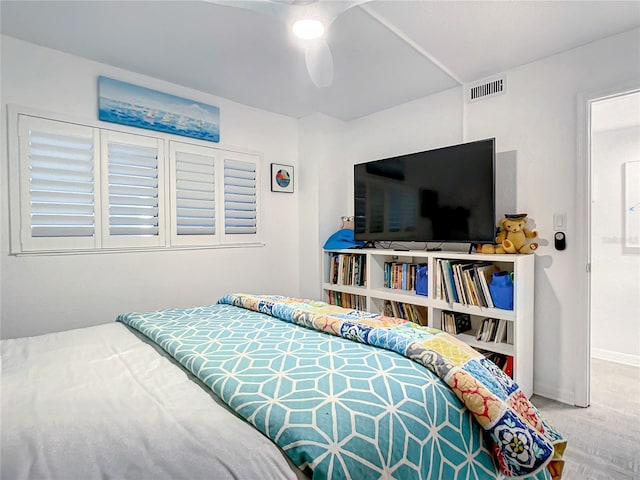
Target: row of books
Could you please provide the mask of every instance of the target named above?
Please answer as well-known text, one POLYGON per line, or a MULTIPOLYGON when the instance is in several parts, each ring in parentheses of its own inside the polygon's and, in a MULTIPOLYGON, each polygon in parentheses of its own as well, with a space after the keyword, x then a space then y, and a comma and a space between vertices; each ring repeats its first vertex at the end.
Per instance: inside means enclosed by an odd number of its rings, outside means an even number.
POLYGON ((340 306, 346 308, 361 310, 367 310, 366 302, 366 298, 367 297, 343 292, 331 291, 327 291, 328 300, 328 304, 340 306))
POLYGON ((386 288, 406 290, 415 290, 416 272, 417 264, 393 262, 384 262, 384 287, 386 288))
POLYGON ((339 285, 366 286, 366 260, 365 255, 359 254, 345 254, 331 253, 328 257, 329 261, 328 270, 328 283, 339 285))
POLYGON ((401 302, 385 300, 383 311, 383 315, 406 319, 423 326, 427 326, 427 307, 401 302))
POLYGON ((446 332, 455 335, 472 330, 471 316, 468 314, 456 312, 442 311, 441 314, 441 329, 446 332))
POLYGON ((418 283, 418 268, 426 268, 426 264, 419 264, 395 262, 384 262, 384 287, 387 288, 411 291, 415 291, 418 283))
POLYGON ((484 307, 494 308, 489 286, 493 273, 499 270, 495 264, 484 262, 453 261, 445 259, 436 259, 435 285, 436 289, 435 298, 449 302, 484 307))
POLYGON ((484 318, 481 322, 476 333, 476 340, 485 342, 504 343, 513 344, 513 328, 509 321, 502 319, 484 318))
POLYGON ((510 377, 513 378, 513 365, 514 361, 513 356, 501 354, 499 353, 481 350, 477 350, 481 353, 488 359, 494 363, 510 377))

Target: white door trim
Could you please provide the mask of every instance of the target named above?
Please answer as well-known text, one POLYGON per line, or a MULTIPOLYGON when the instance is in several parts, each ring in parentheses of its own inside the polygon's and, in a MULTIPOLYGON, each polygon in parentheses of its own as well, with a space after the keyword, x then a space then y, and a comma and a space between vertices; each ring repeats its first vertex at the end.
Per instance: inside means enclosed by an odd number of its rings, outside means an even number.
POLYGON ((577 237, 576 241, 579 261, 576 270, 576 285, 578 289, 578 298, 582 299, 577 308, 578 318, 585 320, 579 323, 575 332, 574 369, 576 373, 574 384, 574 405, 581 407, 589 407, 590 399, 591 334, 591 276, 590 272, 591 258, 591 224, 592 182, 591 135, 591 106, 594 101, 620 96, 640 89, 640 83, 633 81, 606 89, 578 95, 577 130, 577 226, 577 237))

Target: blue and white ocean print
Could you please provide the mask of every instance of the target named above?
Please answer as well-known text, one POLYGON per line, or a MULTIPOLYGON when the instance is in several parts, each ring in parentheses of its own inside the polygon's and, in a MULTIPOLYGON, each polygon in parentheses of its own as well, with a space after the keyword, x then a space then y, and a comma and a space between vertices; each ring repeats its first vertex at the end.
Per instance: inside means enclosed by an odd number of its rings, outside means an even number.
POLYGON ((106 77, 100 76, 98 80, 99 102, 99 120, 116 123, 153 130, 215 142, 220 141, 219 128, 220 111, 218 107, 160 92, 120 81, 106 77))

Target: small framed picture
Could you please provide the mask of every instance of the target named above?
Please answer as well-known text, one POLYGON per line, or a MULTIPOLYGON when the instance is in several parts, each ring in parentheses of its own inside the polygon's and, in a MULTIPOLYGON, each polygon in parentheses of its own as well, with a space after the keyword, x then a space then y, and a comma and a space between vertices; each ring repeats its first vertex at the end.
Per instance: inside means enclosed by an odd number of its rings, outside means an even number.
POLYGON ((294 193, 294 166, 272 163, 271 166, 271 191, 275 192, 294 193))

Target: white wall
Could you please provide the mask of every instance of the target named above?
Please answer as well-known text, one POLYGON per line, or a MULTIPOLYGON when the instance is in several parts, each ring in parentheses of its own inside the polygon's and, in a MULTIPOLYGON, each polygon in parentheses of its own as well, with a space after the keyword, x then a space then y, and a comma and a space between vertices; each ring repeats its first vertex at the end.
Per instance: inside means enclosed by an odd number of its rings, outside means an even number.
POLYGON ((340 144, 345 131, 345 122, 321 114, 316 114, 301 119, 299 125, 299 188, 303 193, 300 198, 299 245, 301 274, 300 279, 300 295, 305 298, 322 299, 321 285, 319 281, 321 269, 322 254, 321 249, 327 238, 340 227, 340 217, 348 214, 353 209, 344 203, 345 198, 344 194, 345 184, 348 173, 345 168, 346 163, 334 160, 343 156, 340 144))
MULTIPOLYGON (((460 102, 462 92, 460 88, 454 88, 444 92, 398 106, 352 121, 347 125, 343 136, 341 149, 344 159, 335 160, 347 162, 349 166, 348 174, 340 179, 341 190, 344 194, 344 200, 349 204, 349 212, 353 213, 353 164, 460 143, 462 139, 462 108, 460 102)), ((338 166, 341 171, 345 171, 343 167, 338 166)))
POLYGON ((405 104, 347 123, 321 115, 314 115, 300 120, 300 186, 305 190, 300 206, 301 295, 313 298, 321 298, 321 248, 328 237, 340 227, 340 215, 353 215, 353 164, 460 142, 462 137, 461 108, 459 100, 461 89, 453 89, 443 93, 405 104))
MULTIPOLYGON (((591 321, 592 353, 594 357, 623 362, 640 366, 640 253, 633 253, 623 250, 624 228, 624 204, 623 167, 625 162, 640 161, 640 116, 637 116, 637 126, 605 131, 594 131, 592 138, 592 230, 591 321)), ((592 127, 596 130, 600 115, 597 103, 592 110, 592 127)), ((638 100, 639 94, 635 94, 635 103, 629 106, 635 111, 640 111, 638 100)))
MULTIPOLYGON (((418 150, 496 136, 498 152, 515 152, 517 181, 517 209, 530 214, 541 237, 541 247, 536 254, 534 391, 548 397, 574 404, 574 384, 577 364, 574 331, 587 319, 577 315, 586 299, 579 296, 576 280, 585 276, 585 265, 576 247, 577 225, 578 123, 578 98, 582 94, 631 82, 640 83, 640 28, 601 41, 517 68, 507 72, 508 92, 504 95, 471 104, 464 104, 461 89, 455 89, 365 117, 349 123, 344 146, 345 157, 333 159, 337 171, 342 171, 339 162, 355 163, 418 150), (568 214, 567 249, 559 253, 553 247, 553 212, 568 214)), ((350 205, 352 196, 352 176, 338 180, 334 175, 333 182, 346 186, 345 205, 350 205)), ((311 270, 302 274, 320 276, 311 270)))
POLYGON ((578 230, 580 207, 577 203, 578 193, 578 140, 580 120, 577 116, 579 98, 589 93, 633 82, 640 84, 640 28, 508 71, 508 94, 466 106, 466 131, 471 138, 491 134, 496 135, 498 150, 514 150, 518 151, 517 182, 517 207, 533 217, 543 242, 536 254, 534 392, 570 403, 574 403, 574 385, 577 369, 581 367, 576 332, 588 319, 579 315, 587 301, 577 286, 586 275, 584 261, 577 246, 579 237, 587 234, 578 230), (567 250, 557 252, 553 246, 553 213, 567 213, 567 250))
POLYGON ((121 253, 51 256, 9 256, 7 166, 7 149, 3 147, 0 173, 2 177, 2 231, 0 257, 2 295, 1 314, 2 338, 32 335, 114 321, 116 314, 127 311, 157 309, 173 306, 189 306, 214 303, 225 293, 239 291, 299 295, 298 234, 298 194, 270 193, 269 164, 273 162, 297 166, 298 148, 297 120, 245 106, 220 98, 3 36, 1 53, 2 145, 7 146, 6 104, 17 104, 95 121, 97 117, 97 75, 104 75, 219 106, 221 113, 221 145, 235 146, 263 152, 262 206, 265 247, 133 253, 121 253))

